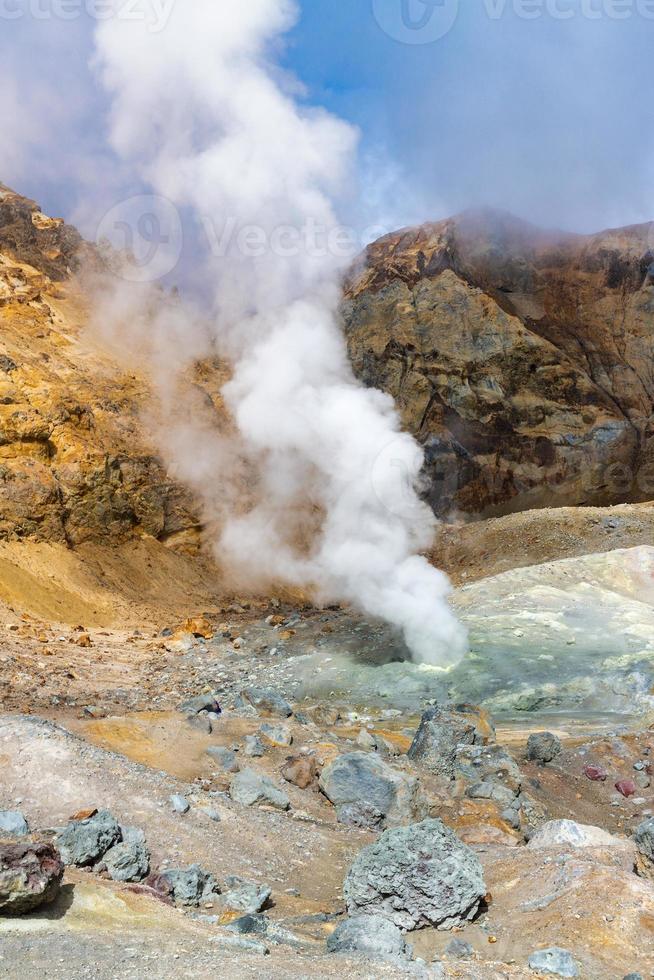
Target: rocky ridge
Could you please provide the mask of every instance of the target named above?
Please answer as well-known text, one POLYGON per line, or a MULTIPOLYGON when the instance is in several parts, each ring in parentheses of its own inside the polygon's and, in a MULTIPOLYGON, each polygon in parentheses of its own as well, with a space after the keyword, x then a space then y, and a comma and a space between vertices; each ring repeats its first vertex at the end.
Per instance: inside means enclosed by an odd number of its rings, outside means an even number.
POLYGON ((347 286, 343 317, 351 357, 358 376, 366 383, 392 393, 406 425, 427 449, 427 496, 436 512, 492 516, 543 506, 596 505, 648 500, 654 492, 653 406, 654 402, 654 223, 586 236, 546 232, 501 212, 480 211, 394 233, 370 245, 347 286))

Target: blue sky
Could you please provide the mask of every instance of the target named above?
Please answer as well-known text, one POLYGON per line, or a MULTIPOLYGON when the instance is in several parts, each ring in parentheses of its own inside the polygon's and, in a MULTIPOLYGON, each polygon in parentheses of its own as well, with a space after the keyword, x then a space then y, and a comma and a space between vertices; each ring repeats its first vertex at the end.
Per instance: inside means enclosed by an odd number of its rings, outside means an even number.
MULTIPOLYGON (((654 3, 647 0, 541 0, 485 0, 459 0, 434 0, 433 17, 456 16, 450 30, 429 43, 415 43, 421 31, 402 31, 398 12, 403 1, 417 25, 426 17, 429 31, 435 23, 424 0, 303 0, 301 21, 290 37, 282 61, 307 84, 307 101, 324 105, 361 128, 362 192, 371 192, 370 208, 383 223, 403 224, 442 217, 468 207, 486 204, 502 207, 540 223, 584 231, 654 218, 654 104, 651 67, 654 48, 654 3)), ((39 199, 48 210, 86 224, 93 220, 87 202, 111 162, 105 142, 105 105, 88 65, 92 52, 92 24, 83 18, 69 22, 35 19, 26 9, 25 16, 2 25, 0 37, 0 113, 4 134, 0 150, 0 179, 39 199)))

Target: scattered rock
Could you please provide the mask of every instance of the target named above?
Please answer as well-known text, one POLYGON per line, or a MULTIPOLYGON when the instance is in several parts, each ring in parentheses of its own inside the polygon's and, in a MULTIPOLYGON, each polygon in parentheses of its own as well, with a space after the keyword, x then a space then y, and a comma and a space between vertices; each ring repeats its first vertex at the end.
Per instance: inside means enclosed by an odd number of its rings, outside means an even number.
POLYGON ((536 952, 529 957, 528 964, 531 970, 544 974, 567 978, 573 978, 579 976, 579 970, 571 954, 567 951, 558 947, 552 947, 547 949, 536 952))
POLYGON ((284 811, 290 809, 290 801, 284 792, 271 780, 266 776, 258 773, 251 769, 246 769, 234 776, 231 782, 230 789, 231 798, 236 802, 246 806, 269 806, 284 811))
POLYGON ((634 839, 637 849, 637 871, 640 876, 654 880, 654 818, 648 818, 639 825, 634 834, 634 839))
POLYGON ((378 830, 382 828, 385 814, 374 805, 359 801, 336 807, 337 817, 338 821, 344 825, 356 827, 361 829, 378 830))
POLYGON ((225 747, 211 747, 207 750, 207 754, 226 772, 231 773, 235 773, 239 771, 239 767, 237 755, 233 750, 225 747))
POLYGON ((606 781, 608 774, 602 767, 593 764, 589 764, 585 766, 583 771, 585 776, 592 781, 606 781))
POLYGON ((566 819, 551 821, 545 824, 531 837, 527 846, 532 849, 540 848, 569 846, 577 848, 622 846, 625 842, 618 837, 612 835, 598 827, 580 824, 566 819))
POLYGON ((120 826, 108 810, 101 810, 89 818, 69 823, 57 836, 56 843, 65 864, 81 866, 92 865, 99 861, 113 845, 119 843, 122 837, 120 826))
POLYGON ((279 725, 263 724, 260 729, 259 734, 267 741, 274 746, 283 747, 288 747, 292 745, 293 741, 293 737, 291 731, 287 726, 279 725))
POLYGON ((28 913, 41 906, 52 902, 58 895, 64 871, 64 865, 57 850, 49 843, 22 842, 14 844, 0 844, 0 915, 19 915, 28 913))
POLYGON ((615 784, 615 788, 623 797, 628 798, 635 795, 637 791, 637 787, 633 779, 624 779, 616 782, 615 784))
POLYGON ((146 883, 159 891, 165 891, 165 887, 161 887, 161 878, 168 885, 169 893, 177 905, 197 907, 203 902, 215 899, 219 890, 215 878, 195 863, 185 869, 170 869, 149 878, 146 883))
POLYGON ((201 733, 210 735, 213 731, 213 727, 207 712, 203 712, 199 714, 191 714, 187 716, 186 721, 189 726, 201 733))
POLYGON ((562 745, 560 739, 554 734, 550 732, 542 732, 530 734, 527 745, 527 759, 539 763, 543 765, 552 762, 562 751, 562 745))
POLYGON ((174 794, 169 797, 169 801, 174 811, 182 815, 188 813, 190 809, 190 805, 187 799, 182 794, 174 794))
POLYGON ((272 889, 267 886, 259 885, 236 876, 231 876, 226 879, 225 888, 220 898, 220 905, 230 910, 239 912, 243 915, 254 915, 262 910, 272 895, 272 889))
POLYGON ((210 712, 218 715, 222 712, 215 694, 201 694, 183 703, 179 707, 180 711, 188 715, 199 714, 203 712, 210 712))
POLYGON ((277 690, 267 688, 250 687, 243 690, 236 702, 237 707, 251 706, 261 713, 287 718, 293 714, 292 708, 277 690))
POLYGON ((327 950, 331 953, 359 953, 369 956, 382 958, 400 956, 406 956, 410 951, 399 928, 382 915, 358 915, 341 923, 327 940, 327 950))
POLYGON ((484 781, 473 784, 466 791, 466 795, 472 799, 482 799, 493 800, 503 806, 509 806, 514 800, 516 795, 514 790, 497 782, 484 781))
MULTIPOLYGON (((516 762, 502 746, 495 744, 489 745, 462 745, 457 753, 455 770, 457 775, 474 783, 490 783, 507 788, 512 791, 514 798, 520 794, 522 786, 522 774, 516 762)), ((503 800, 506 795, 500 794, 503 800)))
POLYGON ((265 747, 259 737, 255 735, 250 735, 245 737, 244 744, 244 754, 250 757, 256 758, 265 756, 265 747))
POLYGON ((299 756, 289 757, 281 770, 282 777, 288 782, 303 790, 309 788, 316 780, 318 773, 318 767, 315 757, 311 755, 297 755, 299 756))
POLYGON ((103 856, 103 861, 110 876, 113 880, 123 882, 138 882, 147 877, 149 872, 149 852, 144 843, 139 842, 123 841, 109 849, 103 856))
POLYGON ((22 812, 18 811, 7 811, 0 811, 0 838, 2 835, 17 836, 23 836, 29 832, 28 824, 22 812))
POLYGON ((322 705, 309 710, 309 714, 314 723, 322 727, 327 728, 332 727, 337 724, 341 716, 339 710, 334 707, 326 705, 322 705))
POLYGON ((357 856, 344 884, 344 894, 349 914, 379 914, 393 922, 399 929, 410 930, 431 924, 445 930, 472 920, 487 892, 481 865, 475 853, 438 819, 429 819, 408 827, 389 830, 357 856))
POLYGON ((445 949, 445 954, 453 958, 460 959, 467 959, 473 956, 474 951, 472 946, 468 943, 460 939, 455 938, 449 942, 445 949))
POLYGON ((473 744, 475 740, 475 727, 462 716, 445 710, 439 705, 429 708, 424 712, 417 732, 407 754, 412 761, 439 775, 454 780, 457 749, 460 744, 473 744))
POLYGON ((357 745, 364 749, 372 750, 376 749, 376 741, 372 734, 366 729, 361 729, 356 739, 357 745))
POLYGON ((358 752, 341 755, 323 770, 319 781, 320 789, 331 802, 339 808, 350 803, 372 806, 382 813, 387 822, 396 823, 411 820, 417 782, 415 778, 390 766, 376 755, 358 752))

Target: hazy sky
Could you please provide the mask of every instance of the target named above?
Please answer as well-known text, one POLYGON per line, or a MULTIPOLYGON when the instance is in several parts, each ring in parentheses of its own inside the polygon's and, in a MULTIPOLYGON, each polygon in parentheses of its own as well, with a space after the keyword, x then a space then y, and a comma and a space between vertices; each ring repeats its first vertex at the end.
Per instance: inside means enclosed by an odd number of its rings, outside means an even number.
MULTIPOLYGON (((384 223, 400 224, 442 217, 472 205, 498 205, 541 223, 580 231, 654 219, 654 100, 653 96, 654 0, 455 0, 302 0, 302 18, 281 58, 305 82, 307 102, 326 106, 361 127, 361 187, 370 211, 384 223)), ((0 0, 0 107, 0 179, 40 201, 47 210, 77 221, 91 235, 94 221, 117 187, 128 189, 130 180, 113 160, 106 144, 106 104, 91 71, 93 20, 85 14, 64 21, 59 15, 62 1, 73 14, 90 0, 0 0)), ((159 0, 187 4, 193 0, 159 0)))

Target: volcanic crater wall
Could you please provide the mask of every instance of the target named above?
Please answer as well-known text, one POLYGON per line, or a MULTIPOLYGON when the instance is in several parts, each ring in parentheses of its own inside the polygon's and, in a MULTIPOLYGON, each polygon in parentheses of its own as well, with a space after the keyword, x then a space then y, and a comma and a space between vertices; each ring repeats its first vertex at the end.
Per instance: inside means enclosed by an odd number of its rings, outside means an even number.
POLYGON ((392 234, 371 245, 347 286, 343 320, 352 362, 363 383, 388 390, 396 400, 406 425, 426 448, 428 497, 436 512, 490 516, 537 507, 641 501, 654 498, 654 447, 652 425, 654 386, 654 225, 643 225, 587 236, 545 233, 504 213, 482 211, 392 234))
POLYGON ((153 402, 146 378, 125 371, 94 346, 84 331, 88 310, 76 284, 69 279, 83 257, 92 252, 74 229, 41 213, 37 205, 0 185, 0 540, 27 538, 71 545, 91 541, 114 542, 145 533, 164 541, 193 536, 199 522, 188 494, 168 476, 144 429, 141 412, 153 402))

